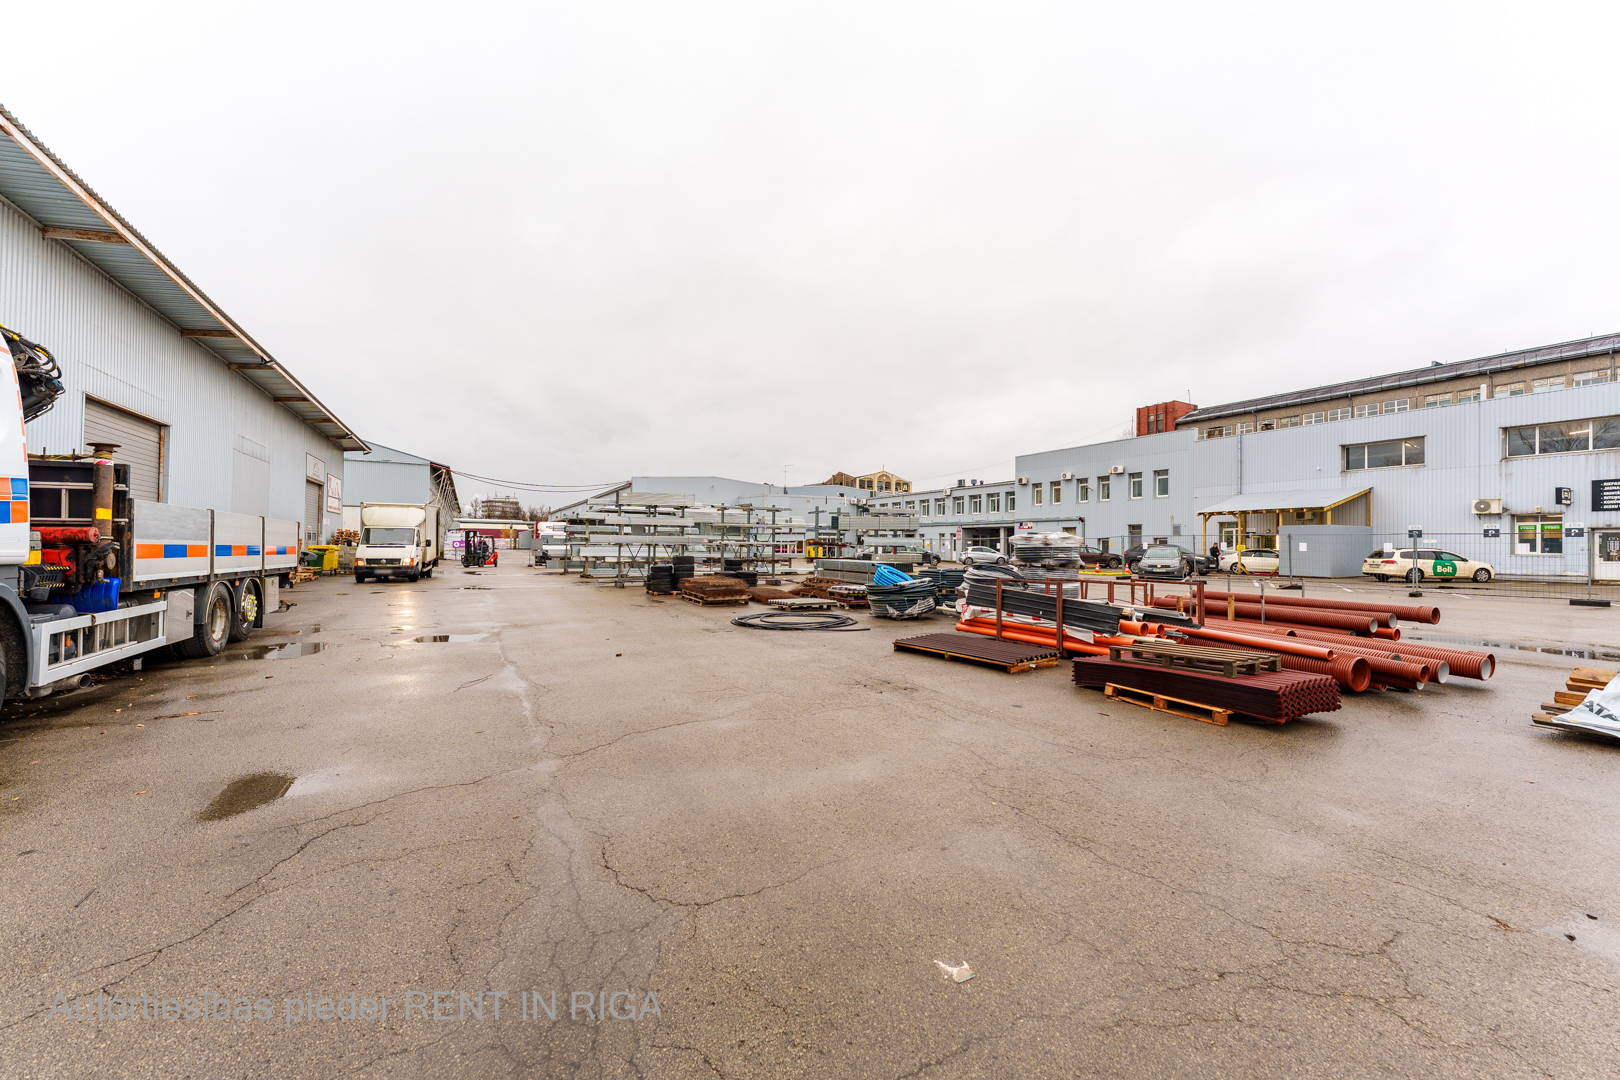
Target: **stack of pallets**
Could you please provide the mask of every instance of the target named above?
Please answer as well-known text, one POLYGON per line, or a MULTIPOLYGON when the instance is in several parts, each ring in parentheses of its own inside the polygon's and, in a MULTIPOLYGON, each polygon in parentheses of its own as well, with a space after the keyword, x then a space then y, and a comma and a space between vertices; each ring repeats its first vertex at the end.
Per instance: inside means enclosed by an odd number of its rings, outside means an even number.
POLYGON ((1332 676, 1281 669, 1278 655, 1254 651, 1198 647, 1147 641, 1110 647, 1110 656, 1075 659, 1073 677, 1078 686, 1104 690, 1108 696, 1159 711, 1223 725, 1235 714, 1283 723, 1303 715, 1340 709, 1339 687, 1332 676))
POLYGON ((701 605, 747 604, 751 598, 746 586, 739 580, 722 576, 689 577, 679 583, 679 594, 681 598, 701 605))

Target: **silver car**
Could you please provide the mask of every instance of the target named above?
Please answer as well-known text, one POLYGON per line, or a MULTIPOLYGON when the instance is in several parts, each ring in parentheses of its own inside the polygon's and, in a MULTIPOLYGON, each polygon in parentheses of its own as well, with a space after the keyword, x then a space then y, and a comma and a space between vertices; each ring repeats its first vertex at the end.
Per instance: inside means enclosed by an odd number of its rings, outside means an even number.
POLYGON ((1139 576, 1150 577, 1167 577, 1179 580, 1189 577, 1193 571, 1193 562, 1191 556, 1179 547, 1168 545, 1155 545, 1147 548, 1136 565, 1136 572, 1139 576))
POLYGON ((993 564, 1004 565, 1008 562, 1006 556, 994 549, 976 546, 965 549, 960 558, 960 562, 965 566, 988 563, 993 564))

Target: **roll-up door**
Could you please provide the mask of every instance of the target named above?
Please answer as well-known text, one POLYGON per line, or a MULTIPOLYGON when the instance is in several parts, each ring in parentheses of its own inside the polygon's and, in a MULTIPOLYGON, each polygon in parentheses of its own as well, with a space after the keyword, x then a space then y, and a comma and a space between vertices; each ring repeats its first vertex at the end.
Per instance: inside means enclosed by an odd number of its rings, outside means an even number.
POLYGON ((92 399, 85 398, 84 448, 87 452, 96 443, 113 444, 118 447, 111 455, 112 460, 130 465, 130 493, 133 497, 155 501, 160 501, 163 466, 163 427, 150 420, 92 399))
POLYGON ((322 485, 306 480, 304 517, 303 518, 305 543, 319 543, 321 538, 323 494, 322 485))

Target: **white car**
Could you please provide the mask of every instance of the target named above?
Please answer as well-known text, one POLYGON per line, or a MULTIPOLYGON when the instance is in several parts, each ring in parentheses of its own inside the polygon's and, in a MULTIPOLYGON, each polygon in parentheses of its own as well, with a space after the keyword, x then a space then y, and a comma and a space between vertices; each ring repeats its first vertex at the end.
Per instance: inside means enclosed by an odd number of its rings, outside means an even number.
POLYGON ((1491 564, 1467 559, 1454 553, 1436 549, 1407 549, 1387 552, 1381 550, 1373 552, 1364 560, 1362 573, 1382 582, 1401 577, 1417 585, 1427 577, 1445 580, 1470 579, 1479 583, 1489 582, 1494 576, 1494 568, 1491 564))
POLYGON ((1252 548, 1239 552, 1222 553, 1219 564, 1219 571, 1229 573, 1248 573, 1275 574, 1280 572, 1280 555, 1275 549, 1252 548))
POLYGON ((965 566, 987 563, 1001 565, 1005 565, 1008 561, 1005 555, 994 549, 983 547, 969 547, 961 554, 960 563, 965 566))

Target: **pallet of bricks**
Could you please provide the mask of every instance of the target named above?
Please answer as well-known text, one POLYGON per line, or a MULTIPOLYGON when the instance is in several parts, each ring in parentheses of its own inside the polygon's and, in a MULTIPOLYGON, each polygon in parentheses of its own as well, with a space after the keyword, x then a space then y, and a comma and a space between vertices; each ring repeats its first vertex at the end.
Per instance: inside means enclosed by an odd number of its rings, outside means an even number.
POLYGON ((1620 717, 1616 711, 1614 702, 1604 703, 1602 693, 1620 673, 1612 670, 1576 666, 1566 681, 1565 689, 1554 692, 1553 701, 1541 703, 1542 712, 1532 713, 1532 723, 1541 727, 1620 740, 1620 717))
POLYGON ((684 578, 679 585, 680 598, 702 605, 726 605, 731 604, 746 605, 752 599, 747 587, 740 579, 711 575, 709 576, 684 578))

